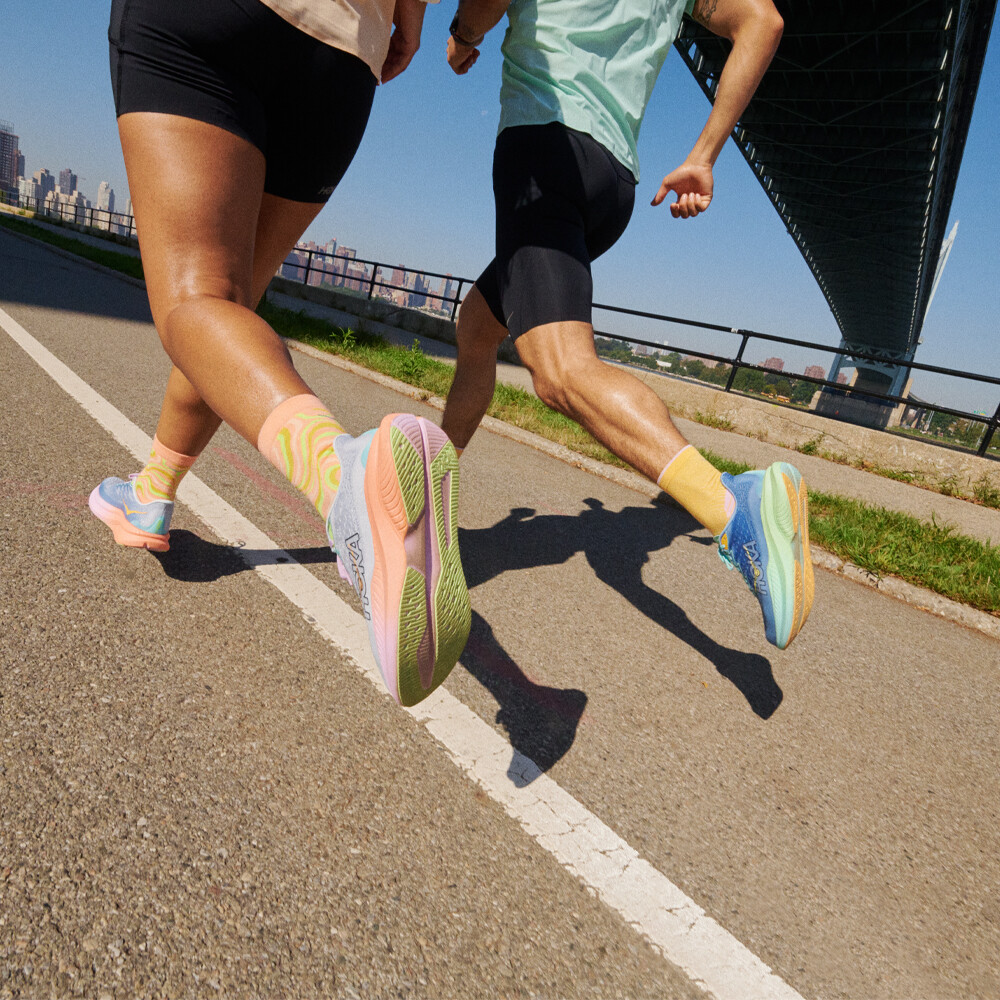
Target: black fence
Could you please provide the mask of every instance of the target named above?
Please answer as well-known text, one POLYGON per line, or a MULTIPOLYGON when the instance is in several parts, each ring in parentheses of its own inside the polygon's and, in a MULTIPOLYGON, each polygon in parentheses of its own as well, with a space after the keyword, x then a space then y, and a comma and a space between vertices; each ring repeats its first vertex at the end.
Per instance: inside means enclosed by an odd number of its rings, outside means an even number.
MULTIPOLYGON (((728 356, 671 343, 669 351, 731 367, 722 391, 734 391, 734 383, 740 370, 756 371, 785 378, 791 381, 812 383, 836 397, 882 405, 904 404, 913 409, 948 415, 982 427, 975 451, 982 457, 991 446, 1000 422, 1000 403, 990 416, 867 389, 860 390, 823 378, 794 373, 776 372, 771 368, 743 360, 748 344, 752 341, 819 351, 856 361, 886 362, 876 354, 842 348, 646 311, 595 303, 594 309, 615 315, 731 335, 740 338, 735 355, 728 356)), ((370 298, 392 299, 398 292, 401 306, 425 309, 451 319, 475 279, 408 268, 302 246, 293 251, 279 269, 278 274, 304 284, 327 285, 370 298)), ((17 193, 0 192, 0 202, 64 222, 132 239, 136 233, 132 216, 51 201, 40 205, 33 199, 19 199, 17 193)), ((908 361, 907 368, 1000 387, 1000 377, 908 361)), ((595 330, 598 336, 661 351, 666 350, 663 342, 617 333, 595 330)), ((921 439, 935 443, 935 439, 921 434, 921 439)))
POLYGON ((292 252, 278 271, 281 276, 307 284, 326 285, 355 292, 369 298, 392 298, 392 292, 399 292, 402 299, 408 300, 398 303, 413 308, 425 308, 453 320, 465 290, 473 283, 470 279, 451 275, 417 270, 398 265, 394 266, 361 258, 301 247, 292 252), (391 280, 395 276, 401 276, 401 281, 395 282, 391 280), (427 305, 427 300, 437 303, 436 307, 427 305), (412 276, 412 280, 407 284, 407 276, 412 276))
POLYGON ((130 215, 77 204, 57 198, 49 200, 30 198, 21 198, 17 192, 7 192, 0 189, 0 202, 14 208, 33 212, 36 216, 57 220, 63 224, 77 225, 104 233, 110 233, 128 240, 134 239, 136 234, 134 218, 130 215))
MULTIPOLYGON (((731 366, 723 391, 732 391, 739 370, 757 371, 795 381, 809 382, 842 398, 876 402, 880 404, 904 404, 913 409, 945 414, 983 426, 975 453, 984 456, 1000 423, 1000 403, 992 417, 869 389, 856 390, 846 385, 821 378, 794 373, 776 372, 768 367, 742 360, 750 340, 823 352, 848 358, 852 361, 869 361, 884 364, 886 359, 875 354, 854 350, 846 351, 842 348, 666 315, 595 303, 595 310, 727 334, 741 338, 735 356, 729 357, 671 343, 668 348, 673 352, 731 366)), ((1000 378, 915 362, 907 362, 907 368, 1000 387, 1000 378)), ((665 349, 663 343, 594 330, 596 335, 633 344, 638 344, 661 351, 665 349)))

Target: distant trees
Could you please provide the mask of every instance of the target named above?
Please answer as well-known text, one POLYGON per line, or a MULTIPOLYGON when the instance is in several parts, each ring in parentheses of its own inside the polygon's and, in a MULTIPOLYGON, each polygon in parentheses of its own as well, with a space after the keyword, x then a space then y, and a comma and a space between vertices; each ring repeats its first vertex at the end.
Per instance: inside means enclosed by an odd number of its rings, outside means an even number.
MULTIPOLYGON (((731 365, 721 363, 711 366, 701 359, 693 357, 683 358, 680 353, 673 351, 663 355, 635 355, 627 343, 618 340, 597 336, 594 342, 599 356, 615 361, 662 371, 659 361, 668 362, 670 374, 683 376, 711 384, 725 386, 731 373, 731 365)), ((733 383, 733 389, 745 393, 775 398, 787 399, 799 405, 807 405, 818 387, 814 383, 801 381, 775 371, 765 371, 741 368, 737 373, 733 383)))

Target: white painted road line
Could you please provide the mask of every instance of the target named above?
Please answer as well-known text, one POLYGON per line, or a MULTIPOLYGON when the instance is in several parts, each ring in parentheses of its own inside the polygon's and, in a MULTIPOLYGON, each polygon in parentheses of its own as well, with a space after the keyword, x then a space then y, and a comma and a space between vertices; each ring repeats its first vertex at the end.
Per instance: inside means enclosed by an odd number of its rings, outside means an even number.
MULTIPOLYGON (((709 994, 723 1000, 803 1000, 797 993, 612 830, 579 803, 456 698, 442 688, 410 711, 446 749, 453 760, 519 823, 525 831, 669 960, 709 994)), ((295 605, 329 642, 351 658, 393 706, 370 652, 366 625, 360 615, 191 472, 182 483, 178 496, 214 533, 240 549, 245 561, 295 605)), ((151 439, 34 338, 1 308, 0 327, 69 395, 142 464, 152 444, 151 439)))

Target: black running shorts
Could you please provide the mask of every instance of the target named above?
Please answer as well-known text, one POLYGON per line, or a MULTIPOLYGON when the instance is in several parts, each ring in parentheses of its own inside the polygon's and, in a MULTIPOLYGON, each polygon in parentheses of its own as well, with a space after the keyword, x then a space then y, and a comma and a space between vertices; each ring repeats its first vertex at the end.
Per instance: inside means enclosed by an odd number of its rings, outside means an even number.
POLYGON ((324 44, 290 24, 258 0, 112 0, 109 32, 111 75, 117 114, 152 112, 171 114, 215 125, 247 140, 262 152, 266 161, 265 192, 297 202, 323 203, 330 197, 354 156, 367 124, 377 80, 362 59, 324 44))
POLYGON ((595 139, 559 123, 510 127, 499 134, 494 155, 493 178, 496 209, 496 257, 475 282, 494 315, 514 338, 541 324, 565 321, 592 322, 591 262, 611 247, 625 231, 633 209, 636 182, 629 170, 595 139))

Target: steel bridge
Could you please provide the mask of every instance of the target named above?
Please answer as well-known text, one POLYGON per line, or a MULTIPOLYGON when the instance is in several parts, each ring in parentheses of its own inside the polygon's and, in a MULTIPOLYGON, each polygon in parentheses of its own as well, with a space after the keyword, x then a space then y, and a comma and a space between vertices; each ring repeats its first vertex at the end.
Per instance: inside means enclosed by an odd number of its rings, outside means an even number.
MULTIPOLYGON (((885 360, 857 362, 856 388, 903 396, 933 285, 989 38, 997 0, 775 0, 786 27, 776 58, 734 133, 735 140, 815 276, 839 326, 848 367, 853 349, 885 360)), ((676 46, 709 99, 713 98, 730 44, 686 18, 676 46)), ((847 399, 825 393, 819 407, 857 422, 885 426, 893 406, 853 394, 847 399)))

